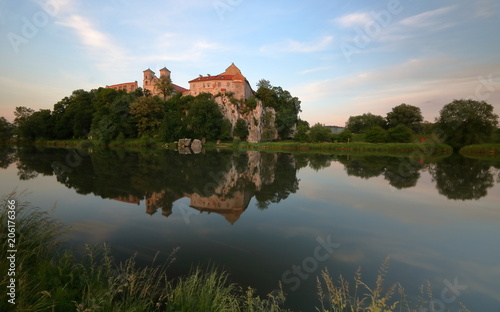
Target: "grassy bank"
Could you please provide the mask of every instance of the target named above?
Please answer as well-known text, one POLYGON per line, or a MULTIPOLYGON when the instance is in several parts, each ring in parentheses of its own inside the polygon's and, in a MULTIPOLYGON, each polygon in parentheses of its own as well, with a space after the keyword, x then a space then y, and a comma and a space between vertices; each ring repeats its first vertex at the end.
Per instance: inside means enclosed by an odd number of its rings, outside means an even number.
POLYGON ((303 143, 292 141, 282 141, 276 142, 253 143, 243 142, 239 144, 239 147, 245 149, 286 150, 324 150, 347 151, 385 152, 389 151, 393 152, 410 153, 408 152, 420 151, 427 154, 438 153, 448 153, 452 152, 452 148, 445 144, 421 143, 368 143, 364 142, 342 143, 303 143))
POLYGON ((465 154, 495 154, 499 155, 500 153, 500 143, 495 143, 497 144, 478 144, 465 146, 460 149, 460 153, 465 154))
MULTIPOLYGON (((87 246, 83 257, 76 256, 72 251, 61 249, 61 237, 67 231, 66 227, 39 209, 19 200, 15 193, 3 196, 0 213, 0 233, 8 233, 9 211, 15 211, 15 249, 15 275, 10 277, 5 274, 0 280, 0 287, 9 291, 10 279, 15 278, 15 305, 11 304, 6 291, 0 293, 0 311, 18 311, 111 312, 115 311, 216 312, 270 312, 291 311, 283 307, 287 297, 280 285, 278 290, 264 297, 257 296, 255 290, 231 282, 228 273, 214 268, 203 270, 196 268, 187 276, 170 280, 167 274, 170 261, 164 264, 139 267, 132 258, 117 264, 106 245, 93 248, 87 246)), ((341 277, 336 283, 325 269, 318 278, 318 306, 310 309, 322 312, 345 311, 386 311, 416 311, 417 307, 428 307, 432 299, 430 288, 422 289, 421 300, 416 303, 409 302, 400 284, 386 287, 384 280, 388 264, 388 258, 381 268, 375 285, 369 286, 362 281, 360 269, 356 273, 352 285, 341 277)), ((2 240, 1 259, 7 259, 10 242, 2 240)), ((8 272, 9 264, 2 260, 0 267, 1 272, 8 272)))

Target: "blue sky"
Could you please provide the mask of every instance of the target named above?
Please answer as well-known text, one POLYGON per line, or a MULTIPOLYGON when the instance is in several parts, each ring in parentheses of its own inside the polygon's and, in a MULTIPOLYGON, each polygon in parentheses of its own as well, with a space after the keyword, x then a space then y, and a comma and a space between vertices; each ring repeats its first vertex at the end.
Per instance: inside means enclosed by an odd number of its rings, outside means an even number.
POLYGON ((433 121, 443 106, 454 99, 469 98, 486 101, 494 106, 496 114, 500 114, 500 23, 497 0, 438 0, 434 1, 390 0, 378 1, 356 0, 299 1, 217 0, 152 1, 0 0, 0 115, 12 120, 15 106, 26 106, 36 109, 49 108, 76 89, 88 90, 102 86, 137 80, 142 86, 142 71, 148 68, 156 71, 165 66, 171 70, 173 82, 184 87, 189 87, 187 82, 201 74, 219 74, 234 61, 254 88, 259 79, 265 78, 289 91, 303 102, 301 117, 309 122, 343 126, 348 117, 369 112, 385 116, 394 106, 405 103, 420 107, 426 120, 433 121))

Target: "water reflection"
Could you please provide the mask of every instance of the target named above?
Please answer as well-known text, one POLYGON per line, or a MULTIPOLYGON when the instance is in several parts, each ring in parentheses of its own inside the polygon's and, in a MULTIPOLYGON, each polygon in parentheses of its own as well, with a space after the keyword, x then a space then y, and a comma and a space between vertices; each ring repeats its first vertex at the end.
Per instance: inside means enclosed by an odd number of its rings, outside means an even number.
MULTIPOLYGON (((296 154, 224 151, 185 155, 166 150, 146 150, 139 152, 109 149, 90 152, 61 149, 40 149, 25 146, 17 150, 17 164, 19 180, 33 179, 38 175, 55 175, 59 182, 81 194, 94 194, 102 197, 135 204, 145 201, 147 214, 155 214, 159 209, 166 218, 172 213, 173 202, 186 197, 190 199, 190 207, 201 212, 217 213, 225 217, 228 222, 234 223, 247 208, 251 199, 255 197, 259 209, 265 209, 272 203, 277 203, 299 190, 298 169, 308 166, 317 171, 329 167, 332 162, 342 163, 347 175, 368 179, 381 176, 395 189, 404 189, 416 186, 423 170, 430 173, 439 193, 453 200, 476 200, 487 195, 488 190, 500 179, 500 161, 471 159, 456 154, 451 156, 424 160, 404 157, 300 153, 296 154)), ((0 166, 6 167, 15 160, 15 149, 3 146, 0 150, 0 166)))

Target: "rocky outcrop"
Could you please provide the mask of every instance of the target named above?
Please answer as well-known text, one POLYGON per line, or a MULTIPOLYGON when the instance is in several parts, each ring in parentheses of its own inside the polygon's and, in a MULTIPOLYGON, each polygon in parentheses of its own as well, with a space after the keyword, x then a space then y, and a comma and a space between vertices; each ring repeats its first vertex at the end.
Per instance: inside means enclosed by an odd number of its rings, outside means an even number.
POLYGON ((244 119, 248 127, 249 133, 246 141, 254 143, 274 140, 278 138, 278 133, 275 124, 276 115, 273 108, 264 108, 262 102, 256 99, 248 103, 241 99, 237 99, 223 95, 215 97, 215 101, 218 103, 219 107, 225 118, 229 120, 234 128, 238 119, 244 119))

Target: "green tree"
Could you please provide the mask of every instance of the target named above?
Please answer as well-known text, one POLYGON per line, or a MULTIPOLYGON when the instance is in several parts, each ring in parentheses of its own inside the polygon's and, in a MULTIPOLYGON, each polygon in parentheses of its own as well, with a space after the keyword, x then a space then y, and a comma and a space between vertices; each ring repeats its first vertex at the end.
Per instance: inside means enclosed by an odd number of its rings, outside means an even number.
POLYGON ((158 90, 159 90, 163 97, 165 99, 173 93, 174 89, 171 78, 168 76, 162 76, 155 82, 154 87, 158 90))
POLYGON ((346 130, 341 131, 338 136, 338 141, 341 142, 350 142, 348 141, 352 140, 352 133, 348 129, 344 129, 346 130))
POLYGON ((394 128, 390 128, 387 132, 387 141, 389 142, 402 143, 409 143, 413 141, 413 131, 408 127, 402 124, 400 124, 394 128))
POLYGON ((138 135, 140 137, 145 136, 149 136, 153 137, 159 134, 159 129, 161 124, 164 117, 164 108, 165 104, 159 97, 153 96, 155 97, 144 97, 136 99, 133 103, 130 104, 130 113, 134 121, 136 122, 138 135))
POLYGON ((8 122, 6 118, 4 117, 0 117, 0 140, 2 141, 9 140, 12 136, 14 128, 14 126, 12 123, 8 122))
POLYGON ((296 125, 299 119, 298 115, 301 110, 300 106, 301 102, 297 97, 293 97, 290 92, 279 87, 273 87, 269 81, 262 79, 258 84, 259 88, 256 93, 257 98, 262 101, 264 107, 270 107, 274 109, 276 113, 275 124, 281 139, 288 138, 292 132, 292 128, 296 125))
POLYGON ((386 118, 388 127, 391 128, 397 127, 400 124, 404 125, 411 129, 412 131, 420 133, 422 129, 421 125, 423 118, 420 108, 418 107, 406 104, 403 103, 393 108, 391 112, 388 113, 386 118))
POLYGON ((379 126, 375 126, 365 131, 365 140, 370 143, 383 143, 387 142, 387 131, 381 127, 379 126))
POLYGON ((363 133, 367 130, 373 127, 377 126, 382 128, 386 128, 386 121, 383 117, 378 115, 374 115, 370 113, 364 113, 366 114, 355 116, 351 116, 346 123, 346 128, 353 133, 363 133))
POLYGON ((456 149, 466 145, 487 142, 491 139, 492 135, 498 124, 498 115, 494 114, 493 110, 493 106, 483 101, 470 100, 460 99, 446 105, 441 109, 439 118, 436 119, 436 129, 443 134, 442 140, 456 149))
POLYGON ((14 123, 16 130, 15 128, 15 133, 21 138, 26 138, 30 136, 30 131, 28 123, 28 118, 34 113, 33 109, 22 106, 20 106, 15 108, 14 115, 15 116, 14 123))
POLYGON ((242 140, 246 140, 249 134, 248 126, 246 121, 240 118, 238 118, 235 125, 234 130, 234 136, 239 138, 242 140))
POLYGON ((331 141, 332 133, 330 129, 319 123, 317 123, 313 126, 312 126, 309 132, 309 137, 311 142, 327 142, 331 141))
POLYGON ((213 99, 213 95, 206 93, 201 93, 190 102, 189 106, 189 111, 186 120, 189 133, 195 138, 202 138, 204 137, 209 140, 221 139, 222 130, 224 123, 224 117, 217 104, 213 99))

